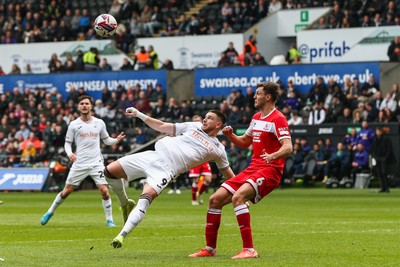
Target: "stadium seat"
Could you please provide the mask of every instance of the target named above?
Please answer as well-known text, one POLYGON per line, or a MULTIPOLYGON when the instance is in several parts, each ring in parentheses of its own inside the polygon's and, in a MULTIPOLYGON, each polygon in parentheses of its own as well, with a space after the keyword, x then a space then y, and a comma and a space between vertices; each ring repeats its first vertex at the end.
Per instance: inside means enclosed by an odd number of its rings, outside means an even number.
POLYGON ((207 104, 212 102, 213 98, 213 96, 204 96, 203 98, 203 102, 205 102, 207 104))

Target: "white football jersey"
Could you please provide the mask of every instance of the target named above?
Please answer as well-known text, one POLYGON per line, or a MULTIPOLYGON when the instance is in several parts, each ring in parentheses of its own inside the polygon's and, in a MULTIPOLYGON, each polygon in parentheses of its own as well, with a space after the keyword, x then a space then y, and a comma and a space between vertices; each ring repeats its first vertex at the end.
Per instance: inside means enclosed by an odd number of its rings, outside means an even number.
POLYGON ((173 174, 177 175, 203 163, 208 161, 212 161, 216 163, 219 169, 224 169, 228 167, 229 163, 226 155, 225 148, 216 137, 212 137, 207 134, 201 129, 203 123, 197 122, 188 122, 184 123, 175 123, 175 137, 165 137, 156 142, 155 149, 164 159, 170 166, 175 173, 173 174))
POLYGON ((94 165, 103 164, 103 158, 101 154, 100 145, 100 139, 105 139, 109 137, 104 121, 93 116, 91 122, 86 122, 79 118, 71 122, 68 128, 65 141, 71 143, 75 143, 76 147, 75 155, 78 157, 74 163, 74 167, 85 166, 89 166, 94 165))

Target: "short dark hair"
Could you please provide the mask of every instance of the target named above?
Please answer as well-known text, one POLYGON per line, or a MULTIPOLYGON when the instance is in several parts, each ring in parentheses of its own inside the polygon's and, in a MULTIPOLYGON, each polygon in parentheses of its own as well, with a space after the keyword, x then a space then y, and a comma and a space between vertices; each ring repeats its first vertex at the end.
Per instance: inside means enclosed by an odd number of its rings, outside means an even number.
POLYGON ((276 101, 278 94, 278 85, 276 83, 270 82, 262 82, 257 84, 257 88, 262 87, 265 94, 270 94, 274 102, 276 101))
POLYGON ((208 111, 215 114, 216 114, 219 119, 221 120, 222 124, 225 124, 226 120, 226 118, 225 114, 218 110, 214 109, 208 111))
POLYGON ((92 97, 88 95, 81 95, 78 99, 78 105, 82 100, 86 99, 90 99, 89 100, 92 106, 93 104, 94 106, 94 101, 92 97))

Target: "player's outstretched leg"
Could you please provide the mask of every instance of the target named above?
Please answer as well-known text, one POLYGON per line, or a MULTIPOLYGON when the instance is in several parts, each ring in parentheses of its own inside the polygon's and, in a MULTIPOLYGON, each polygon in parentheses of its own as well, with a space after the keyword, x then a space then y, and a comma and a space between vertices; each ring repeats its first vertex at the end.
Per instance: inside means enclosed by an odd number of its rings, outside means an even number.
MULTIPOLYGON (((53 202, 48 211, 42 216, 41 221, 41 225, 43 225, 47 224, 50 219, 53 215, 55 210, 56 210, 58 206, 62 204, 65 198, 62 198, 62 192, 60 192, 56 197, 53 202)), ((69 191, 67 191, 68 193, 69 195, 69 191)))
POLYGON ((55 213, 51 212, 46 212, 42 217, 41 221, 41 225, 43 225, 47 224, 47 223, 53 215, 55 213))
POLYGON ((114 238, 111 244, 114 248, 118 248, 122 247, 123 241, 124 241, 124 237, 122 235, 118 235, 118 236, 114 238))
POLYGON ((125 206, 120 208, 121 211, 123 216, 124 223, 126 223, 127 219, 128 219, 129 215, 134 208, 135 208, 136 204, 136 202, 134 200, 130 199, 129 198, 125 206))

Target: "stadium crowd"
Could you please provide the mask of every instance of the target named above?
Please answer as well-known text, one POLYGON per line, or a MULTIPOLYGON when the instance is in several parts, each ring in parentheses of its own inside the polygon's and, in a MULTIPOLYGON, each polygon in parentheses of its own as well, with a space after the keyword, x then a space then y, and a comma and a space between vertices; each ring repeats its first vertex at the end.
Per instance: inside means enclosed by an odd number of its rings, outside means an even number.
POLYGON ((306 1, 286 0, 264 0, 254 1, 210 0, 199 12, 188 17, 184 13, 197 2, 195 1, 161 0, 154 1, 114 0, 111 5, 99 0, 91 1, 33 0, 29 1, 0 1, 0 44, 62 41, 91 40, 98 38, 93 29, 92 24, 99 11, 114 15, 119 23, 115 39, 119 48, 125 52, 134 51, 136 38, 150 36, 157 34, 163 36, 219 34, 243 32, 263 18, 281 9, 290 9, 316 7, 331 7, 332 11, 326 16, 321 17, 319 21, 313 28, 320 29, 356 27, 368 27, 400 25, 400 2, 393 0, 380 1, 376 0, 357 1, 335 0, 310 0, 306 1))
MULTIPOLYGON (((213 0, 198 14, 188 19, 182 14, 194 1, 128 1, 113 1, 108 13, 113 14, 121 23, 116 35, 118 47, 127 52, 132 50, 135 38, 152 35, 158 32, 162 35, 206 34, 240 32, 270 13, 283 9, 325 6, 332 6, 332 12, 318 22, 317 29, 348 27, 370 27, 388 25, 399 25, 399 1, 290 1, 219 1, 213 0), (180 15, 179 23, 174 23, 174 19, 180 15)), ((41 88, 7 88, 0 96, 0 163, 2 167, 48 165, 50 160, 63 148, 65 133, 69 122, 79 116, 75 106, 76 99, 85 92, 83 88, 74 88, 65 103, 56 88, 49 91, 41 88)), ((227 114, 228 124, 247 126, 253 114, 253 100, 254 88, 247 88, 245 96, 241 90, 233 90, 229 96, 211 100, 195 99, 178 102, 172 98, 167 100, 161 86, 144 88, 128 88, 118 87, 117 91, 110 92, 104 87, 103 98, 95 100, 94 114, 103 119, 114 137, 121 130, 127 131, 132 136, 124 142, 103 150, 106 155, 117 155, 126 152, 149 141, 156 134, 139 123, 135 126, 132 120, 124 119, 123 112, 126 107, 133 106, 145 113, 169 121, 188 121, 195 114, 202 114, 208 108, 218 108, 227 114)), ((299 95, 292 80, 285 89, 281 82, 277 107, 286 115, 290 125, 333 123, 352 123, 361 125, 370 122, 398 122, 400 93, 398 84, 393 84, 393 88, 383 96, 379 86, 372 75, 367 83, 361 84, 357 77, 353 80, 347 79, 342 87, 333 80, 325 81, 319 77, 306 95, 299 95)), ((41 0, 25 1, 0 1, 0 39, 2 44, 97 39, 91 25, 95 15, 86 8, 73 8, 73 1, 41 0)), ((313 149, 304 145, 306 140, 295 140, 294 165, 287 172, 290 177, 305 171, 308 154, 315 155, 321 164, 316 167, 320 172, 312 177, 325 181, 329 174, 328 163, 335 150, 327 139, 312 145, 313 149)), ((243 52, 237 52, 231 43, 221 54, 220 67, 234 65, 251 66, 268 64, 257 51, 255 36, 251 36, 244 46, 243 52)), ((85 61, 85 53, 97 53, 91 50, 81 52, 75 60, 70 55, 64 63, 57 59, 57 55, 52 55, 49 65, 49 73, 92 70, 111 70, 107 60, 98 58, 94 63, 85 61)), ((137 51, 135 64, 141 69, 157 69, 158 59, 157 54, 151 46, 137 51)), ((251 150, 241 150, 224 140, 235 173, 246 164, 251 154, 251 150)), ((343 145, 354 158, 360 142, 360 132, 343 139, 343 145)), ((285 62, 294 64, 299 62, 298 50, 293 45, 288 52, 285 62)), ((395 39, 387 53, 391 59, 400 54, 399 39, 395 39)), ((121 66, 121 70, 130 70, 136 68, 127 60, 121 66)), ((21 69, 16 64, 8 74, 21 74, 21 69)), ((163 68, 172 69, 172 62, 165 60, 163 68)), ((372 153, 370 149, 361 144, 368 153, 372 153)), ((28 64, 23 72, 30 73, 28 64)), ((0 67, 0 75, 6 73, 0 67)))
MULTIPOLYGON (((17 87, 0 95, 0 166, 5 167, 36 166, 47 166, 54 156, 62 153, 66 130, 69 122, 79 116, 75 104, 78 97, 86 93, 83 88, 73 88, 65 101, 55 87, 49 91, 39 88, 21 90, 17 87)), ((393 88, 383 97, 379 86, 372 75, 367 83, 360 84, 357 78, 352 81, 348 79, 343 87, 331 80, 327 84, 319 77, 306 96, 299 96, 291 80, 285 89, 279 81, 279 94, 277 106, 287 118, 290 125, 315 125, 327 123, 352 123, 364 129, 344 137, 342 143, 347 150, 355 155, 360 143, 368 154, 372 153, 371 149, 375 131, 368 128, 368 123, 378 122, 383 123, 398 121, 400 93, 398 84, 393 84, 393 88), (363 136, 369 136, 366 144, 363 136)), ((123 116, 125 109, 132 106, 153 117, 172 122, 190 121, 194 114, 204 115, 208 109, 217 108, 224 112, 227 118, 227 124, 246 128, 254 113, 254 88, 248 87, 244 95, 241 90, 233 89, 229 96, 199 97, 179 102, 173 98, 167 99, 161 85, 157 84, 155 89, 151 84, 146 89, 139 86, 125 88, 121 85, 113 92, 104 87, 101 99, 95 99, 94 114, 105 121, 111 136, 115 136, 121 131, 128 133, 128 138, 123 142, 103 149, 107 162, 155 138, 156 133, 143 125, 140 121, 135 122, 123 116)), ((287 172, 290 178, 297 174, 303 173, 311 157, 316 157, 317 161, 325 163, 316 167, 320 172, 312 178, 325 181, 330 171, 322 168, 336 151, 328 138, 310 146, 306 140, 295 140, 294 164, 287 172)), ((233 170, 237 172, 246 165, 251 155, 251 150, 242 150, 224 140, 233 170)))

